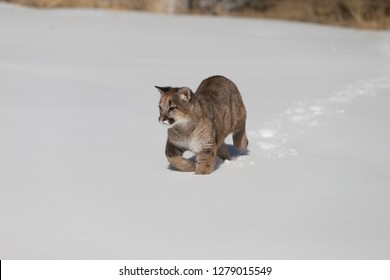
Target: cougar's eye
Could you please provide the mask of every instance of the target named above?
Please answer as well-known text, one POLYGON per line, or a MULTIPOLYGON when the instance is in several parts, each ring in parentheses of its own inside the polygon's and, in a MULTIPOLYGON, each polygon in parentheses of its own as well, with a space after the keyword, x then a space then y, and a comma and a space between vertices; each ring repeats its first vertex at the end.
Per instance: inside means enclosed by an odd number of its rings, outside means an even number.
POLYGON ((160 112, 161 110, 162 112, 162 107, 160 106, 158 106, 160 112))
POLYGON ((168 110, 170 111, 168 112, 172 112, 178 108, 173 106, 172 106, 171 107, 170 106, 168 110))

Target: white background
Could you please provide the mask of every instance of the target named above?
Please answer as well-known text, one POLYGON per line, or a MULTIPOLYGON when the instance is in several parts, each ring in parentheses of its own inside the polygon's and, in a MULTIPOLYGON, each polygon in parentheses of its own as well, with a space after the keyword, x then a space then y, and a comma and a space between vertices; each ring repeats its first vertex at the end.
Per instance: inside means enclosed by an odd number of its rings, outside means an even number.
POLYGON ((77 279, 94 279, 98 280, 113 279, 197 279, 249 279, 262 279, 275 280, 292 279, 309 280, 314 278, 319 280, 336 279, 370 279, 385 280, 389 278, 390 274, 388 269, 389 265, 389 261, 319 261, 288 261, 284 260, 240 261, 209 261, 205 260, 201 261, 184 261, 182 260, 152 261, 46 261, 29 260, 31 261, 2 261, 2 280, 37 279, 44 280, 59 279, 57 280, 77 279), (128 268, 148 268, 152 269, 157 268, 172 269, 176 266, 180 272, 189 268, 203 269, 204 274, 201 276, 140 276, 130 275, 120 276, 118 271, 126 266, 128 268), (213 267, 261 267, 263 266, 272 267, 272 271, 270 275, 246 276, 229 275, 217 276, 213 275, 213 267))

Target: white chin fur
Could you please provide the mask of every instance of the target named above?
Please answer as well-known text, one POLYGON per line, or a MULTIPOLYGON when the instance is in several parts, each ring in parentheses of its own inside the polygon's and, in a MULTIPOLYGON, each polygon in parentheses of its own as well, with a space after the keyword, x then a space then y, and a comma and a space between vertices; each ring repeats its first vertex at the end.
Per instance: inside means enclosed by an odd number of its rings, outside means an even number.
POLYGON ((181 120, 180 119, 176 120, 173 124, 170 124, 168 120, 166 120, 162 122, 161 121, 159 122, 165 126, 165 127, 170 128, 174 127, 176 125, 182 125, 187 123, 189 121, 185 120, 181 120))
POLYGON ((174 126, 175 124, 176 123, 171 124, 170 125, 168 120, 166 120, 161 122, 160 120, 160 124, 163 124, 165 127, 170 128, 174 126))

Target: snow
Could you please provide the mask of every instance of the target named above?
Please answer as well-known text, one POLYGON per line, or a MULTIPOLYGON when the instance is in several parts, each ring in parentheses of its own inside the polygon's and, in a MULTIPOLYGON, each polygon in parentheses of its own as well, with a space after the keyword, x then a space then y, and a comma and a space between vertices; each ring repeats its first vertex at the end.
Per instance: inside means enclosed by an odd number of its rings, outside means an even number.
POLYGON ((75 9, 37 10, 0 3, 0 259, 390 259, 390 133, 388 124, 390 97, 390 33, 337 28, 308 24, 277 21, 215 17, 174 16, 112 11, 75 9), (234 81, 240 89, 248 111, 247 130, 250 142, 248 154, 240 155, 232 146, 233 160, 218 163, 217 171, 206 177, 174 171, 170 168, 164 155, 166 128, 157 122, 159 92, 153 86, 188 86, 195 90, 202 80, 214 74, 224 75, 234 81))

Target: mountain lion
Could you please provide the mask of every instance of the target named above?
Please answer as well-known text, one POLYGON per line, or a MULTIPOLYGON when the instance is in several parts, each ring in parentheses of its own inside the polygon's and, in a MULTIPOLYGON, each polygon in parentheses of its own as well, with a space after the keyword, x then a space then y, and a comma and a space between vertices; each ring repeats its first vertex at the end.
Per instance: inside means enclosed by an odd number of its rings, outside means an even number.
POLYGON ((159 122, 168 126, 168 136, 165 153, 170 164, 177 169, 181 171, 195 171, 195 174, 208 174, 214 171, 217 156, 223 160, 230 159, 228 148, 224 141, 228 134, 232 133, 234 146, 240 149, 244 149, 248 146, 248 141, 245 130, 246 118, 246 110, 239 91, 235 84, 228 79, 222 76, 213 76, 204 80, 194 94, 188 87, 163 87, 155 86, 161 94, 159 105, 159 122), (188 150, 194 152, 197 156, 197 161, 194 163, 188 159, 182 157, 183 153, 188 150))

